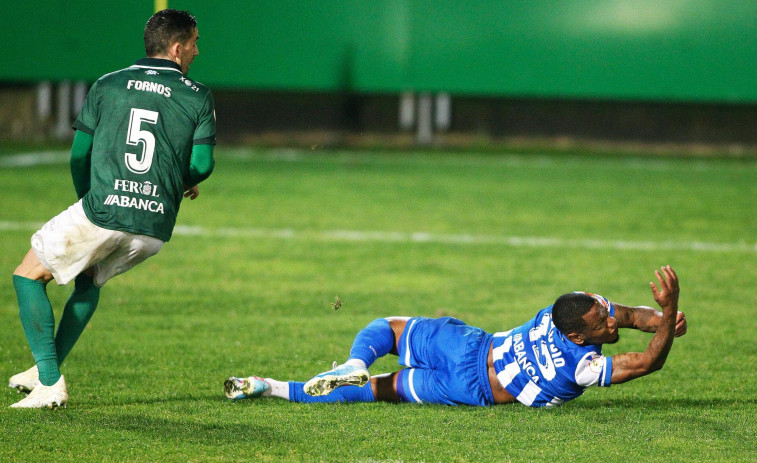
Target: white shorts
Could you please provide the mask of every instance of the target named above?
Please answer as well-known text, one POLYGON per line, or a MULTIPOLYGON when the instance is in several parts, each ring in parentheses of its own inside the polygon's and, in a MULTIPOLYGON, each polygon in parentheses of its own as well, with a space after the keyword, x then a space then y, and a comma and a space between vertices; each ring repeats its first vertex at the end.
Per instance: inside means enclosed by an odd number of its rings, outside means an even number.
POLYGON ((101 228, 90 222, 84 214, 81 200, 50 220, 31 237, 31 247, 42 265, 50 271, 59 285, 65 285, 87 268, 94 267, 94 283, 100 288, 111 278, 126 271, 150 257, 158 253, 164 243, 157 238, 101 228))

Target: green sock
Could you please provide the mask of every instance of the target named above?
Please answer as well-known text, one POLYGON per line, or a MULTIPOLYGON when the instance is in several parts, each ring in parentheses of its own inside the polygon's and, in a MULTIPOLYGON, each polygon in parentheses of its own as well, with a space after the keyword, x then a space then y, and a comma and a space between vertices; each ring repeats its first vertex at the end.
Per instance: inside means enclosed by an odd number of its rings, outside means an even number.
POLYGON ((17 296, 19 308, 19 314, 24 331, 39 371, 40 382, 44 385, 50 386, 56 383, 60 377, 54 338, 55 319, 51 305, 46 293, 46 286, 43 282, 29 279, 18 275, 13 275, 13 282, 17 296))
POLYGON ((75 287, 65 306, 60 320, 55 338, 55 343, 58 365, 61 365, 79 338, 96 309, 99 300, 100 288, 94 285, 92 278, 84 274, 79 274, 75 280, 75 287))

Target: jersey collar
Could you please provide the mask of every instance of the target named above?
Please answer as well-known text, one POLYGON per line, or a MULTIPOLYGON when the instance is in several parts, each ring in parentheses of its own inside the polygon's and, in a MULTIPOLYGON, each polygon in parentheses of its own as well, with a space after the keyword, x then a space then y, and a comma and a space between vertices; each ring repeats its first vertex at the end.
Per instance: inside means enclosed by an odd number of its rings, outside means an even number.
POLYGON ((134 63, 133 67, 145 68, 158 69, 169 70, 173 70, 177 71, 181 73, 181 69, 179 65, 172 61, 166 59, 156 58, 141 58, 134 63))

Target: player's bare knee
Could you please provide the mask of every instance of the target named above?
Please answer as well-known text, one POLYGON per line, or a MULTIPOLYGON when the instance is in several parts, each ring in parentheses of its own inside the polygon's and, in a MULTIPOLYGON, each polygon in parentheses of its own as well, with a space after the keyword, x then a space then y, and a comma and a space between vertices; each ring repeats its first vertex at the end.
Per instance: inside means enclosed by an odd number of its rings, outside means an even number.
POLYGON ((393 402, 399 402, 400 398, 396 389, 396 384, 397 372, 392 373, 387 373, 371 377, 371 387, 376 401, 393 402))
POLYGON ((19 276, 32 280, 40 281, 44 283, 48 283, 54 279, 53 275, 45 268, 40 264, 34 267, 24 266, 23 264, 16 268, 13 274, 19 276))
POLYGON ((41 281, 47 283, 53 279, 52 273, 44 267, 36 256, 33 251, 30 250, 26 255, 21 263, 15 270, 13 274, 19 276, 33 280, 41 281))

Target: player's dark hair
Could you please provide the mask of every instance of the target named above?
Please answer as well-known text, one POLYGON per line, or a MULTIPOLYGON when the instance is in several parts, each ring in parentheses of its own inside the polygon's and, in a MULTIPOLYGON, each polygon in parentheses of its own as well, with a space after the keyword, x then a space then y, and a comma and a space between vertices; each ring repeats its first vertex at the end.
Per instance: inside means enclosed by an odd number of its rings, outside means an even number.
POLYGON ((178 42, 183 44, 192 37, 193 30, 196 28, 197 24, 195 17, 186 11, 171 9, 165 9, 156 13, 147 21, 144 32, 144 40, 146 56, 150 57, 160 55, 167 51, 171 44, 178 42))
POLYGON ((597 301, 592 297, 584 293, 569 293, 563 295, 558 298, 553 305, 552 312, 552 317, 553 323, 558 330, 564 334, 572 333, 579 333, 585 328, 585 323, 582 317, 588 312, 597 301))

